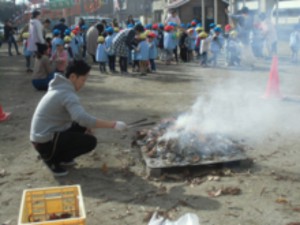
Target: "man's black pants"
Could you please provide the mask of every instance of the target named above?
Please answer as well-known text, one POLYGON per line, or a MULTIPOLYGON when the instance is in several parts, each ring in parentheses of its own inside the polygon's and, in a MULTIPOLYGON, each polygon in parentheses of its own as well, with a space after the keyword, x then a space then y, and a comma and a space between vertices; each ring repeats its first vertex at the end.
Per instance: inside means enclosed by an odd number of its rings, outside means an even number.
POLYGON ((49 166, 53 165, 57 165, 62 162, 70 162, 75 158, 79 156, 87 153, 91 151, 96 147, 97 143, 96 138, 92 135, 85 133, 87 129, 78 125, 77 123, 73 123, 72 127, 66 131, 55 133, 53 140, 46 143, 33 143, 34 147, 39 153, 44 162, 49 166))

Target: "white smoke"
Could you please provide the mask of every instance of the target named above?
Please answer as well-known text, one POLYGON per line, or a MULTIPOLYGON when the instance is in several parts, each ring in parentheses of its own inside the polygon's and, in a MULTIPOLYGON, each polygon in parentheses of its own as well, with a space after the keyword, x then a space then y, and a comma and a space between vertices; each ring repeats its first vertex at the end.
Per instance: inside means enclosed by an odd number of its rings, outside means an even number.
POLYGON ((295 103, 287 102, 276 99, 262 99, 262 93, 258 92, 257 87, 253 84, 247 84, 241 85, 241 79, 233 79, 215 87, 211 92, 204 96, 199 97, 188 112, 178 117, 175 124, 176 129, 171 128, 164 136, 165 139, 170 139, 182 136, 183 133, 190 132, 202 134, 219 133, 232 136, 262 140, 274 134, 288 135, 300 133, 300 117, 298 116, 300 111, 300 105, 295 103))

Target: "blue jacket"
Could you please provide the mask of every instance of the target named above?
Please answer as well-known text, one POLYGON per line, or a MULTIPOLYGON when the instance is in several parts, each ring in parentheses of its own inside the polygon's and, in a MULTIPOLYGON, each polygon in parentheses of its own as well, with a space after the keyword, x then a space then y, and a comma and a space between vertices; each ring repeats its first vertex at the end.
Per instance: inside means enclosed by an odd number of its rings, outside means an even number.
POLYGON ((173 50, 175 47, 176 46, 175 41, 173 35, 175 35, 171 32, 165 32, 164 35, 164 49, 169 50, 173 50))
POLYGON ((99 62, 107 62, 108 60, 106 48, 105 44, 103 44, 99 43, 97 48, 96 55, 96 61, 99 62))
POLYGON ((28 40, 24 40, 23 43, 23 55, 27 57, 28 57, 32 55, 32 52, 28 50, 27 46, 28 42, 28 40))
POLYGON ((54 37, 51 43, 52 47, 51 51, 51 55, 54 55, 56 51, 56 47, 57 43, 61 43, 62 41, 63 40, 59 37, 55 37, 55 39, 54 37))
POLYGON ((210 45, 210 51, 213 52, 220 52, 221 49, 223 45, 224 40, 223 39, 222 35, 220 35, 218 36, 214 38, 213 37, 210 45))
POLYGON ((113 48, 112 45, 113 40, 114 36, 112 35, 108 35, 105 39, 106 49, 107 47, 107 53, 109 56, 113 56, 114 54, 113 48))
POLYGON ((157 47, 155 42, 153 41, 151 44, 150 42, 148 43, 149 47, 149 59, 156 59, 158 55, 157 47))
POLYGON ((137 59, 140 60, 145 61, 149 60, 149 46, 147 42, 146 41, 145 39, 144 41, 142 41, 138 44, 137 59))

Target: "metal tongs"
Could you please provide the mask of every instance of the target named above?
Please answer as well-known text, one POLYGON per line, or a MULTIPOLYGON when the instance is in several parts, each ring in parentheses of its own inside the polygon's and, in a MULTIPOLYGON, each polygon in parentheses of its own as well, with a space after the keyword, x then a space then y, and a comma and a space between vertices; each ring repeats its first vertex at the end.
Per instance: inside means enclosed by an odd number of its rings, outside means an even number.
POLYGON ((145 118, 139 120, 129 123, 128 126, 128 128, 130 128, 142 127, 147 126, 154 125, 157 123, 153 121, 151 122, 142 123, 148 120, 149 119, 145 118))

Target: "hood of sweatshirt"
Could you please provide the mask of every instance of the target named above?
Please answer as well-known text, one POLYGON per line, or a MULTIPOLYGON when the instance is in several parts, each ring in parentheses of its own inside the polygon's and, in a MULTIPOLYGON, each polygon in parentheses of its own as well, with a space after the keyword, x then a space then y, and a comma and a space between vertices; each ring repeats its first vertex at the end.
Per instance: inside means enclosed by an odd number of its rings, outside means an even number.
POLYGON ((66 91, 71 91, 75 92, 75 88, 73 84, 72 84, 70 80, 60 73, 55 73, 54 78, 49 84, 48 92, 49 91, 53 91, 57 90, 66 91))

